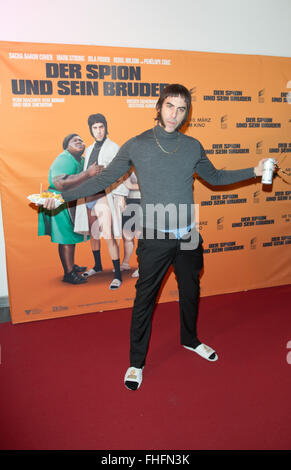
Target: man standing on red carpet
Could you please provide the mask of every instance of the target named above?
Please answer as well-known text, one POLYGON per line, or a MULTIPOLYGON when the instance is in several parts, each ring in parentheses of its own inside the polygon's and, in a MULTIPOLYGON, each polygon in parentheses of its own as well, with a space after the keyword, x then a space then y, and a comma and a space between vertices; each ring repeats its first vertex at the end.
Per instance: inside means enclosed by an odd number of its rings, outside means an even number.
POLYGON ((130 366, 126 372, 124 380, 126 387, 132 390, 137 390, 141 384, 150 335, 154 305, 162 282, 170 266, 173 265, 177 279, 179 292, 181 345, 210 361, 216 361, 218 357, 217 353, 198 339, 196 326, 197 320, 199 293, 199 276, 203 263, 202 239, 197 230, 194 216, 193 183, 193 174, 196 173, 210 185, 226 185, 256 177, 262 175, 264 159, 254 168, 238 170, 217 170, 208 159, 202 146, 198 140, 178 132, 188 119, 191 103, 191 95, 183 85, 173 84, 164 88, 157 103, 157 125, 126 142, 121 148, 112 163, 101 173, 91 178, 84 183, 62 192, 65 201, 75 200, 103 190, 117 180, 134 166, 140 188, 144 232, 138 243, 137 253, 139 258, 139 278, 136 284, 136 294, 132 314, 130 341, 130 366))

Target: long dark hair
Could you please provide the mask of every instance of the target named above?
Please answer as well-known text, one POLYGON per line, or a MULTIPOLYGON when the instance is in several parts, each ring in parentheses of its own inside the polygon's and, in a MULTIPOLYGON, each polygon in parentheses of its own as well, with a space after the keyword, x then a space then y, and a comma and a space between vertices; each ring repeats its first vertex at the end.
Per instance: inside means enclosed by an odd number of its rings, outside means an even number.
POLYGON ((88 117, 88 124, 90 131, 90 132, 93 137, 92 126, 93 124, 98 123, 103 123, 105 127, 105 137, 107 136, 108 130, 107 122, 105 117, 103 114, 97 113, 98 114, 93 114, 88 117))

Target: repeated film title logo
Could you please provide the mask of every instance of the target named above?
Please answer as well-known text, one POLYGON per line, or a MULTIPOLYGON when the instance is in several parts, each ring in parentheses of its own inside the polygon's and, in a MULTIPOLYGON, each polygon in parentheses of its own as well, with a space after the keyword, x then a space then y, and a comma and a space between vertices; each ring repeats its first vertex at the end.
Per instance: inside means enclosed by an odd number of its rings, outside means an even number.
MULTIPOLYGON (((245 95, 242 90, 223 90, 213 90, 212 94, 204 95, 202 97, 202 101, 210 103, 234 103, 239 105, 240 103, 253 102, 253 97, 249 95, 245 95)), ((273 122, 273 118, 266 116, 262 117, 250 116, 251 117, 246 117, 244 121, 235 123, 236 128, 281 128, 281 122, 273 122)), ((257 103, 262 104, 270 102, 275 104, 282 103, 291 103, 291 92, 285 91, 278 92, 278 96, 272 96, 266 99, 266 89, 259 89, 257 95, 257 103)), ((209 116, 205 116, 201 117, 192 117, 189 123, 189 127, 200 128, 206 127, 208 124, 212 123, 212 118, 209 116)), ((228 122, 228 114, 224 114, 220 116, 220 129, 227 129, 229 125, 228 122)), ((197 102, 197 87, 193 86, 190 90, 192 97, 192 102, 197 102)), ((291 90, 291 80, 287 82, 286 88, 291 90)), ((291 123, 291 119, 287 122, 291 123)))
MULTIPOLYGON (((275 219, 263 214, 259 215, 247 216, 241 217, 237 220, 234 220, 228 223, 228 228, 230 227, 235 230, 240 229, 247 230, 251 227, 260 227, 274 225, 280 220, 281 224, 290 223, 291 221, 291 213, 287 212, 282 214, 275 219)), ((209 200, 199 202, 201 206, 212 207, 225 207, 229 204, 247 204, 247 198, 240 198, 238 194, 218 194, 214 195, 211 195, 209 200)), ((229 242, 215 243, 210 243, 208 247, 205 248, 204 253, 220 253, 241 250, 245 250, 245 245, 239 244, 235 241, 227 241, 229 242)), ((280 236, 274 236, 269 240, 265 240, 260 243, 261 248, 273 247, 287 245, 291 245, 291 235, 284 235, 280 236)), ((291 191, 281 192, 275 192, 275 196, 266 198, 268 202, 277 201, 286 201, 291 200, 291 191)), ((216 229, 220 231, 224 230, 225 226, 225 218, 222 213, 221 216, 216 219, 216 229)), ((259 247, 257 237, 250 238, 249 248, 253 250, 259 247)), ((256 190, 253 194, 253 203, 257 204, 260 200, 261 190, 256 190)), ((199 225, 201 231, 207 227, 208 227, 208 220, 200 220, 199 225)))
MULTIPOLYGON (((249 227, 256 227, 260 226, 273 225, 278 222, 278 217, 280 217, 280 223, 291 223, 291 213, 287 212, 282 214, 275 219, 262 214, 242 217, 239 219, 231 222, 231 228, 235 230, 235 229, 239 228, 247 231, 249 227)), ((200 207, 227 207, 228 205, 245 204, 248 202, 246 197, 239 197, 239 194, 221 194, 210 195, 210 199, 200 201, 200 207)), ((235 241, 230 242, 216 243, 210 244, 204 251, 205 254, 212 253, 218 253, 241 250, 242 250, 246 247, 242 244, 237 245, 235 241)), ((263 248, 274 246, 281 246, 291 244, 291 235, 283 235, 271 237, 271 240, 264 241, 259 245, 263 248)), ((265 201, 270 203, 274 202, 287 201, 291 201, 291 191, 276 191, 273 196, 265 196, 265 201)), ((224 215, 221 215, 216 221, 216 230, 224 230, 225 222, 224 215)), ((261 190, 254 190, 252 198, 254 204, 258 204, 260 202, 262 194, 261 190)), ((257 249, 258 245, 257 237, 251 238, 249 246, 251 250, 257 249)), ((200 232, 209 225, 207 220, 200 220, 200 232)))
MULTIPOLYGON (((203 96, 203 101, 208 102, 232 102, 237 103, 253 101, 252 97, 244 94, 242 90, 213 90, 212 94, 203 96)), ((246 154, 250 154, 250 148, 242 147, 240 143, 215 143, 208 149, 204 149, 208 156, 228 155, 232 156, 246 154)), ((236 128, 246 129, 257 128, 276 129, 281 128, 281 122, 273 122, 273 118, 269 117, 258 117, 253 116, 246 117, 244 121, 235 123, 236 128)), ((247 203, 247 198, 239 198, 238 194, 211 195, 210 200, 201 201, 201 206, 214 206, 230 204, 243 204, 247 203)), ((238 221, 232 222, 232 228, 250 227, 260 225, 268 225, 276 223, 274 219, 269 219, 264 214, 259 216, 243 217, 238 221)), ((291 142, 280 142, 275 146, 265 149, 263 147, 263 141, 256 142, 256 153, 261 154, 266 151, 278 158, 279 154, 281 155, 291 153, 291 142)), ((210 244, 204 253, 218 253, 244 249, 244 245, 236 245, 236 241, 210 244)), ((266 197, 266 202, 283 201, 291 200, 291 191, 278 191, 274 194, 266 197)), ((272 237, 270 241, 262 243, 262 247, 286 245, 291 243, 290 236, 284 236, 280 237, 272 237)), ((291 93, 283 91, 277 96, 273 96, 267 100, 276 103, 291 103, 291 93)), ((211 118, 202 117, 191 119, 191 127, 204 127, 211 122, 211 118)), ((226 129, 229 127, 228 114, 223 114, 220 118, 220 129, 226 129)), ((258 90, 257 102, 261 104, 267 102, 265 89, 258 90)), ((217 230, 223 230, 224 226, 224 216, 217 218, 217 230)), ((261 194, 260 190, 253 193, 253 203, 259 203, 261 194)), ((250 249, 257 249, 257 238, 253 237, 250 241, 250 249)), ((283 214, 280 218, 285 222, 290 222, 290 214, 283 214)), ((200 221, 200 231, 209 223, 206 221, 200 221)), ((196 94, 197 90, 194 86, 195 97, 193 101, 197 100, 196 94)), ((288 81, 287 88, 291 88, 291 81, 288 81)))

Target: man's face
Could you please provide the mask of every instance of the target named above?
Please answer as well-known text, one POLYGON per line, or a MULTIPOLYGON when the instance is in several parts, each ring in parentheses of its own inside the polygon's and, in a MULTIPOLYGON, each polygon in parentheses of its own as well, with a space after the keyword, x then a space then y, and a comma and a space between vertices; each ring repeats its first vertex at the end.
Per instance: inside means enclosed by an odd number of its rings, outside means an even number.
POLYGON ((162 125, 167 132, 174 132, 180 125, 184 119, 187 109, 187 105, 185 99, 180 96, 174 97, 169 96, 165 99, 163 103, 160 111, 161 119, 160 125, 162 125))
POLYGON ((99 142, 103 140, 105 135, 105 126, 103 123, 99 122, 92 124, 91 128, 93 135, 96 141, 100 141, 99 142))
POLYGON ((78 136, 74 136, 69 142, 68 146, 67 148, 70 153, 74 155, 78 154, 82 154, 85 148, 85 145, 82 139, 78 136))

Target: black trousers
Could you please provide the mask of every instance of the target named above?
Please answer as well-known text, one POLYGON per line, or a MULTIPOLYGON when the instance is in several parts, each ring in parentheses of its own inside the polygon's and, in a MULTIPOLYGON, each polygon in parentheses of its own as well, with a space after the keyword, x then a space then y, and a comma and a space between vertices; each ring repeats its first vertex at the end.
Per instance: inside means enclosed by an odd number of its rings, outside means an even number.
POLYGON ((172 239, 140 239, 138 243, 137 254, 139 258, 139 278, 136 284, 136 296, 132 312, 130 336, 130 365, 139 368, 144 367, 151 332, 152 316, 157 296, 162 282, 170 266, 173 265, 178 284, 180 315, 180 334, 181 344, 194 347, 198 346, 200 342, 197 337, 197 325, 198 305, 200 290, 200 282, 199 275, 203 265, 203 249, 200 242, 196 249, 181 249, 182 240, 172 239))

